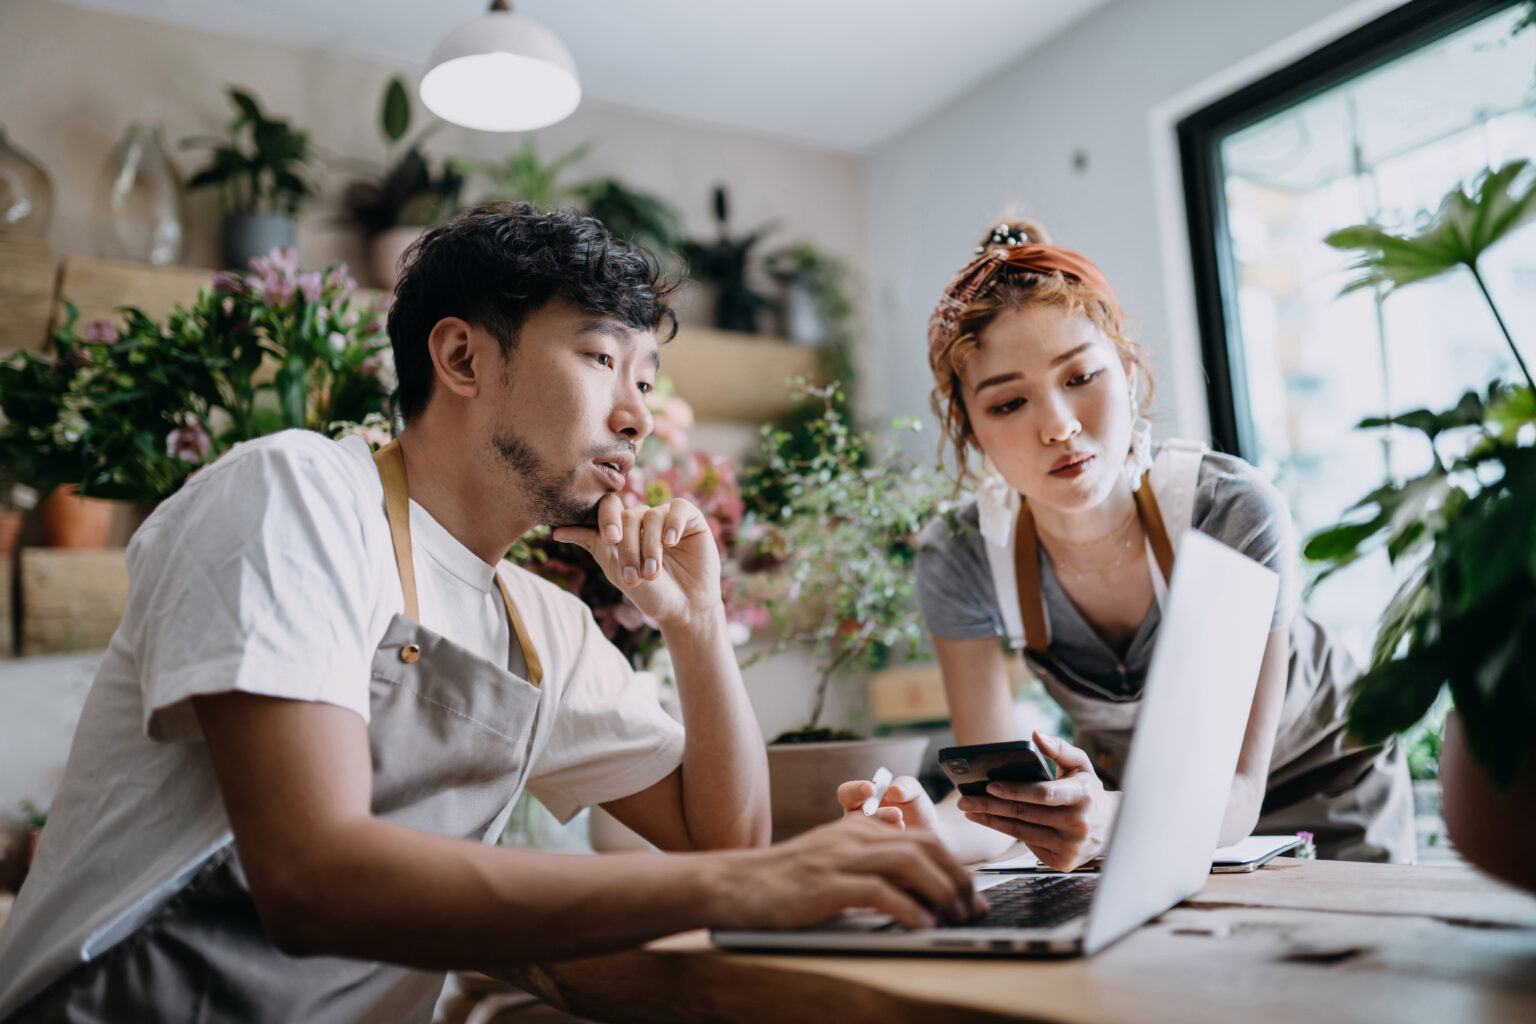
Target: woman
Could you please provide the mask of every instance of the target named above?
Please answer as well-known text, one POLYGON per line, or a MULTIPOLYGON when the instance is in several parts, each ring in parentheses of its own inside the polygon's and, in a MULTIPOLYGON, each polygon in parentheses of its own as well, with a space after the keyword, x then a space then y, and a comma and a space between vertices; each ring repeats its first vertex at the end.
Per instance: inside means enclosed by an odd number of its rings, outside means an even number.
MULTIPOLYGON (((1358 747, 1345 736, 1346 693, 1359 672, 1347 654, 1298 608, 1296 549, 1289 512, 1280 494, 1245 462, 1186 443, 1169 441, 1154 452, 1145 417, 1152 386, 1144 351, 1128 338, 1115 295, 1097 267, 1078 253, 1052 245, 1037 224, 999 224, 949 286, 930 320, 929 361, 936 378, 932 401, 964 484, 974 449, 991 465, 971 501, 923 531, 917 565, 917 592, 941 667, 958 744, 1017 739, 1001 635, 1008 640, 1076 724, 1075 744, 1035 733, 1036 745, 1059 767, 1055 783, 992 785, 987 796, 957 800, 966 818, 1024 842, 1049 866, 1068 870, 1101 854, 1114 823, 1119 784, 1158 627, 1172 552, 1185 528, 1199 529, 1279 573, 1282 582, 1221 832, 1221 844, 1257 833, 1312 832, 1320 857, 1404 862, 1414 856, 1411 789, 1398 745, 1358 747), (1032 547, 1038 558, 1014 557, 1032 547)), ((932 825, 934 813, 916 786, 904 779, 887 797, 909 824, 932 825)), ((872 790, 864 782, 844 784, 838 796, 851 808, 872 790)))

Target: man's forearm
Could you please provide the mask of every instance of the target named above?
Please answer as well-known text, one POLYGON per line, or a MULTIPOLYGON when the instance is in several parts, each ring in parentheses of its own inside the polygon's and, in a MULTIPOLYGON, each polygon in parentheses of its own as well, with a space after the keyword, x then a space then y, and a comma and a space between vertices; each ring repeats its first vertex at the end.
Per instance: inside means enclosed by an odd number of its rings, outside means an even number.
POLYGON ((761 734, 747 697, 733 649, 729 642, 723 608, 718 609, 696 624, 663 626, 663 633, 674 666, 683 712, 686 740, 682 769, 682 812, 692 845, 697 849, 766 845, 771 833, 766 759, 761 734))
POLYGON ((424 833, 380 819, 360 818, 315 837, 317 848, 284 878, 251 879, 263 921, 274 944, 293 955, 329 955, 380 961, 427 969, 516 966, 631 947, 649 939, 718 922, 723 906, 717 870, 731 854, 629 854, 604 857, 600 868, 590 857, 494 847, 424 833))

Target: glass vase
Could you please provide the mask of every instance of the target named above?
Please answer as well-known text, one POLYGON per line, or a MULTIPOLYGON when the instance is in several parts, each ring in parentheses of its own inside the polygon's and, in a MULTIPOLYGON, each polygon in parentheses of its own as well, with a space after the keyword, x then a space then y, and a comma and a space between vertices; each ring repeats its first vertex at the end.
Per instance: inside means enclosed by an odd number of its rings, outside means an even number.
POLYGON ((168 156, 158 127, 134 123, 112 153, 103 170, 93 228, 96 250, 103 257, 143 261, 163 265, 179 261, 185 242, 182 183, 168 156))
POLYGON ((11 145, 6 137, 4 127, 0 125, 0 236, 38 240, 45 236, 51 217, 53 202, 53 186, 47 173, 35 159, 11 145))

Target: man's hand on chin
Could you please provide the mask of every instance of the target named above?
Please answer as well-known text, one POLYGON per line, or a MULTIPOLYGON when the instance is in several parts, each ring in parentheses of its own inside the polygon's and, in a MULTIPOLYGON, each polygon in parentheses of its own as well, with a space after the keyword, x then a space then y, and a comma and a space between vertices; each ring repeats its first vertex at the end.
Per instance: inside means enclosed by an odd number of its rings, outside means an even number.
POLYGON ((721 607, 719 556, 711 530, 699 509, 684 499, 675 499, 654 507, 625 507, 617 494, 608 493, 597 504, 597 527, 563 526, 552 531, 555 540, 580 545, 593 555, 607 577, 641 609, 663 627, 686 626, 718 613, 721 607))

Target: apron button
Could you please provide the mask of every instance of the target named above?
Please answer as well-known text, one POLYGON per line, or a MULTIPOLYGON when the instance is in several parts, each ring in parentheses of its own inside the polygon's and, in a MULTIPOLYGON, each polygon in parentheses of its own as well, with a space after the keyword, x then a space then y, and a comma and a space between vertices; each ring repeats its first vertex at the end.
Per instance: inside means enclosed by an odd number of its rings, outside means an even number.
POLYGON ((419 644, 415 643, 408 643, 401 650, 400 656, 402 661, 409 664, 414 663, 421 657, 421 648, 419 644))

